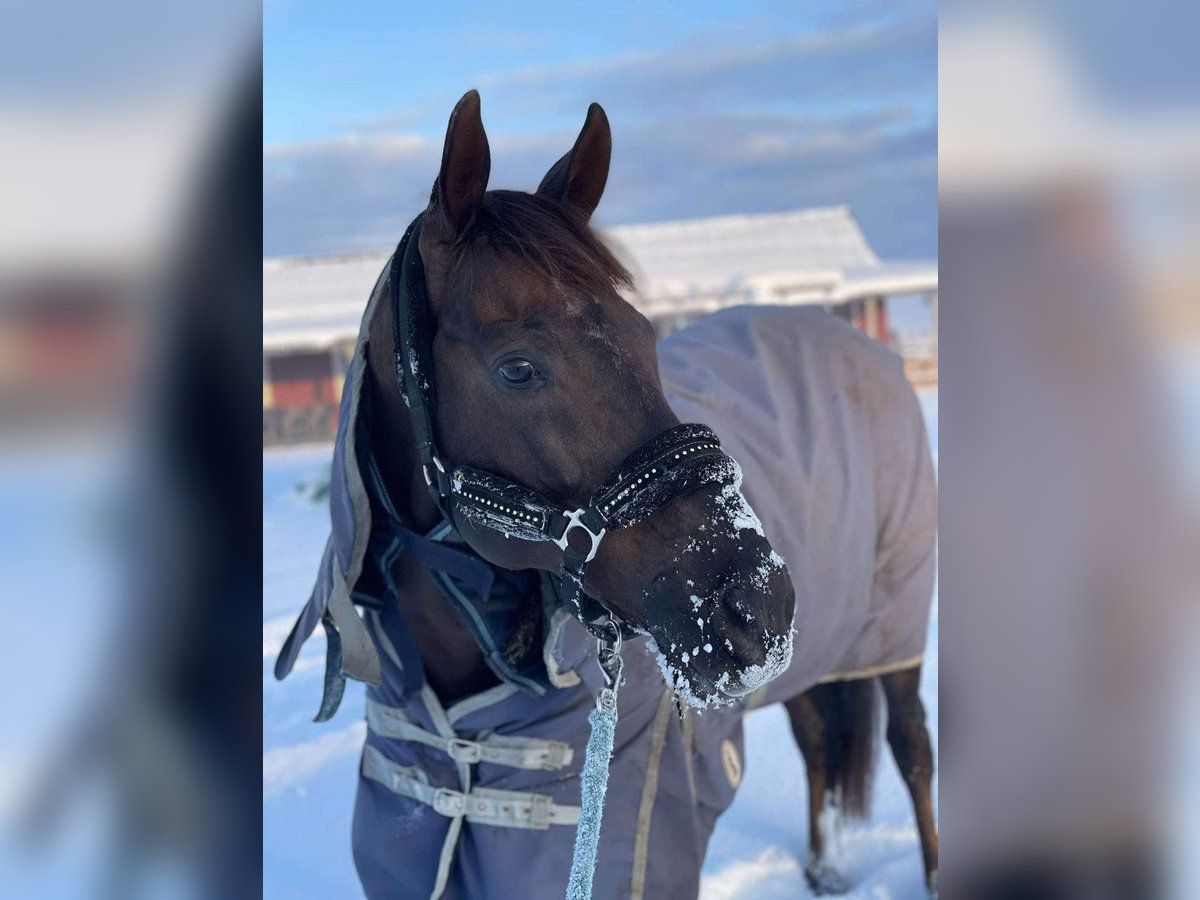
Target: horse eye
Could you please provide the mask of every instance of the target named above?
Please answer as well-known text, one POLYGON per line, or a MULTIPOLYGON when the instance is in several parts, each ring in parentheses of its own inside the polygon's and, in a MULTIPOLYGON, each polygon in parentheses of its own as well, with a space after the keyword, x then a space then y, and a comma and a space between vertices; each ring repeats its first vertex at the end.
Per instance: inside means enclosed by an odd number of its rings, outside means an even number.
POLYGON ((499 370, 503 378, 511 384, 527 384, 539 375, 538 371, 534 365, 527 360, 511 360, 501 365, 499 370))

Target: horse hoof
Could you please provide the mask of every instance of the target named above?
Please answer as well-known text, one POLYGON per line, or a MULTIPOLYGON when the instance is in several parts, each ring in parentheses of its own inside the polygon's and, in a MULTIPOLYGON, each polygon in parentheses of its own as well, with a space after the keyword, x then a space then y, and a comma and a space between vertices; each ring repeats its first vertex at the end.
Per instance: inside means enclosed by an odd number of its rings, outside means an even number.
POLYGON ((927 876, 926 885, 930 900, 938 900, 938 873, 935 869, 927 876))
POLYGON ((813 894, 818 896, 839 895, 848 893, 851 887, 849 880, 838 870, 826 864, 810 865, 804 871, 806 881, 813 894))

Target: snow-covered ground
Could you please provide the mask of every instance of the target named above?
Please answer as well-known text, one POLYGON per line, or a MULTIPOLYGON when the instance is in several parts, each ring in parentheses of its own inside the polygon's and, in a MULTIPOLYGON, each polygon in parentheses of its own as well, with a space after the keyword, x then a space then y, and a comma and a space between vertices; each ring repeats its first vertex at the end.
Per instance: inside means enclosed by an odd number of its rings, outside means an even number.
MULTIPOLYGON (((308 501, 296 487, 320 475, 329 463, 328 447, 264 453, 263 482, 264 593, 263 688, 263 778, 264 898, 361 897, 350 854, 350 823, 359 750, 363 735, 361 686, 351 683, 337 717, 321 726, 310 721, 319 701, 324 645, 318 629, 291 678, 279 684, 270 673, 274 658, 308 592, 328 531, 326 506, 308 501)), ((746 721, 746 772, 735 802, 718 823, 704 867, 702 893, 704 900, 767 900, 808 895, 802 873, 807 844, 806 791, 803 766, 781 706, 751 712, 746 721)), ((874 814, 869 822, 847 828, 842 859, 855 884, 851 897, 912 898, 925 897, 917 838, 908 795, 885 748, 875 788, 874 814)), ((936 748, 938 715, 937 690, 937 603, 935 598, 922 689, 936 748)), ((936 391, 921 396, 936 459, 938 404, 936 391)))

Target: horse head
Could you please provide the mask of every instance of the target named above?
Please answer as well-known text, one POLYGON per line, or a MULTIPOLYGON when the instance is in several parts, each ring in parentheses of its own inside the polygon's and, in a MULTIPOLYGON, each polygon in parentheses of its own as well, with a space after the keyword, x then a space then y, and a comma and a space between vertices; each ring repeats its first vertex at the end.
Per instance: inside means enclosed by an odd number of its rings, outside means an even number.
MULTIPOLYGON (((499 474, 569 509, 581 507, 630 452, 678 424, 659 381, 654 328, 619 292, 631 286, 630 275, 588 227, 608 180, 612 134, 604 111, 593 103, 574 146, 547 173, 535 193, 487 189, 491 158, 476 91, 463 96, 450 118, 440 169, 418 238, 429 308, 438 446, 448 459, 499 474)), ((665 676, 680 694, 700 704, 725 702, 747 694, 784 670, 790 657, 794 594, 786 566, 772 549, 736 483, 701 483, 635 524, 609 533, 586 569, 583 589, 633 628, 653 637, 665 676)), ((551 541, 518 539, 455 513, 455 525, 472 549, 489 562, 507 568, 558 571, 564 553, 551 541)))

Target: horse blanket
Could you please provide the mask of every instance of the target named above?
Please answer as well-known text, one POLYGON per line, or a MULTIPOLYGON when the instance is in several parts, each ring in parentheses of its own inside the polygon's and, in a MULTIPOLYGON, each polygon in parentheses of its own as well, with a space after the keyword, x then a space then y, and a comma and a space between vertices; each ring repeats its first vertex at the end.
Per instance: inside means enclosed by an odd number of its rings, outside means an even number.
POLYGON ((754 703, 786 700, 821 681, 865 677, 917 665, 923 656, 935 572, 936 486, 928 440, 917 401, 896 355, 819 307, 738 307, 711 315, 659 343, 660 373, 669 403, 680 419, 709 425, 744 472, 743 491, 762 523, 767 539, 788 564, 796 595, 794 653, 788 671, 766 687, 754 703))
MULTIPOLYGON (((711 425, 746 473, 743 488, 773 545, 788 563, 797 592, 795 652, 791 669, 740 706, 699 712, 677 708, 643 639, 626 642, 619 719, 594 882, 595 897, 694 898, 708 839, 741 780, 742 719, 746 706, 790 697, 826 677, 849 677, 916 665, 923 649, 933 575, 934 501, 932 468, 920 413, 897 357, 820 309, 745 307, 711 316, 660 343, 661 380, 679 418, 711 425), (793 486, 787 491, 756 491, 755 483, 793 486)), ((367 681, 367 731, 351 840, 360 880, 369 897, 556 898, 564 896, 579 808, 580 774, 588 732, 587 718, 602 684, 592 637, 556 601, 548 576, 494 572, 462 549, 448 524, 425 536, 398 526, 358 427, 371 402, 366 371, 366 326, 387 276, 374 291, 345 387, 331 485, 332 532, 312 596, 280 654, 276 676, 284 677, 319 620, 329 636, 324 716, 337 704, 343 672, 367 681), (461 613, 501 683, 446 709, 424 680, 418 652, 394 609, 405 598, 389 595, 390 567, 410 552, 432 570, 448 602, 461 613), (543 624, 531 656, 504 652, 512 631, 505 614, 523 591, 524 601, 543 604, 543 624)))

